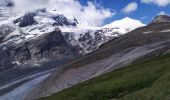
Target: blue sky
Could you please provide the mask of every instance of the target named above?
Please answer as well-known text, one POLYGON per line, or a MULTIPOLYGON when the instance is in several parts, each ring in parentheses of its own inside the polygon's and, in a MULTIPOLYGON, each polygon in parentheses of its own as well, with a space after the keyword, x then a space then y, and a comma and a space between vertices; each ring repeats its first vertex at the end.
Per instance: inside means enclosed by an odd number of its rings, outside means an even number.
POLYGON ((163 12, 167 14, 170 14, 170 0, 143 0, 144 1, 146 2, 142 2, 142 0, 84 0, 79 0, 79 2, 83 5, 87 5, 87 2, 90 1, 94 3, 95 5, 110 9, 111 11, 115 11, 116 13, 115 15, 111 17, 106 19, 104 24, 110 23, 111 22, 115 20, 121 19, 128 16, 128 17, 133 18, 139 20, 141 20, 143 23, 148 24, 157 14, 158 16, 158 13, 162 12, 163 14, 163 12), (137 3, 137 8, 136 10, 129 13, 124 13, 123 14, 122 9, 130 3, 131 3, 133 2, 137 3))
POLYGON ((67 16, 72 16, 76 18, 77 20, 81 21, 85 21, 91 24, 91 25, 100 26, 110 23, 116 20, 119 20, 123 18, 128 17, 142 21, 145 25, 146 24, 150 23, 153 18, 161 12, 161 14, 170 14, 170 0, 13 0, 15 4, 15 10, 22 10, 27 11, 34 10, 40 8, 55 8, 59 13, 64 15, 67 16))

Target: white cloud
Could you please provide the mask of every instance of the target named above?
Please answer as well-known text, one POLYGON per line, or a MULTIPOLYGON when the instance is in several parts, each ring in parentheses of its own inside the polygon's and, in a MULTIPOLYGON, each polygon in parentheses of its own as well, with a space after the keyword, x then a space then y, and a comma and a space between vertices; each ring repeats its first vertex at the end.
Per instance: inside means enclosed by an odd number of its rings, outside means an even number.
POLYGON ((136 11, 138 7, 138 4, 136 2, 132 2, 130 3, 122 9, 122 12, 126 13, 130 13, 136 11))
POLYGON ((162 11, 157 14, 158 15, 165 15, 167 14, 163 11, 162 11))
POLYGON ((81 5, 79 1, 75 0, 14 0, 15 4, 16 5, 15 10, 21 10, 21 9, 25 11, 33 10, 34 9, 48 7, 48 8, 51 7, 55 8, 56 10, 62 14, 69 15, 76 17, 79 20, 85 20, 92 24, 93 25, 102 25, 105 19, 110 17, 114 15, 115 13, 116 12, 112 12, 108 9, 100 7, 102 8, 98 9, 92 2, 88 2, 86 6, 85 5, 81 5))
POLYGON ((162 7, 170 5, 170 0, 141 0, 142 3, 150 4, 154 4, 162 7))
POLYGON ((169 15, 169 14, 163 11, 162 11, 157 14, 158 15, 169 15))

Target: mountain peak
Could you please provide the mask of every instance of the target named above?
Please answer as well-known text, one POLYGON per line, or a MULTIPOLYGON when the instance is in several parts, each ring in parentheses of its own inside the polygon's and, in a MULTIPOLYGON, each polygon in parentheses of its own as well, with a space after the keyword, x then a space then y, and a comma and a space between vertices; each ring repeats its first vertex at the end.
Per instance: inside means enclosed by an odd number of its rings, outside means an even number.
POLYGON ((10 7, 14 6, 14 2, 11 0, 1 0, 0 2, 0 6, 3 7, 10 7))
POLYGON ((129 17, 126 17, 121 20, 135 20, 129 17))
POLYGON ((118 20, 104 26, 104 28, 116 28, 114 27, 124 28, 132 30, 139 27, 144 26, 146 25, 141 22, 141 21, 133 19, 129 17, 126 17, 120 20, 118 20))
POLYGON ((44 9, 39 9, 31 12, 27 12, 22 16, 14 21, 15 24, 19 25, 19 27, 24 27, 32 25, 41 24, 49 24, 59 26, 70 26, 68 25, 72 26, 76 26, 78 24, 77 20, 73 17, 63 15, 59 13, 54 10, 44 9))
POLYGON ((157 23, 166 22, 170 22, 170 16, 166 15, 158 15, 158 17, 157 15, 151 23, 157 23))

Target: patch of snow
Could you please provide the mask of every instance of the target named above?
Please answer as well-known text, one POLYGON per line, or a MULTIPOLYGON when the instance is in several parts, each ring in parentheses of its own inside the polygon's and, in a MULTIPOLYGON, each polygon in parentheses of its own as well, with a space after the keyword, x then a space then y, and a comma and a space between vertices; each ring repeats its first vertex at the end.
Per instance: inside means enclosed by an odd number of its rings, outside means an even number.
POLYGON ((12 64, 15 64, 20 65, 22 64, 18 61, 13 61, 12 64))
POLYGON ((7 48, 5 47, 1 48, 4 50, 7 50, 7 48))
MULTIPOLYGON (((85 33, 89 31, 88 29, 79 28, 75 27, 73 27, 69 26, 71 27, 65 26, 61 27, 58 28, 60 29, 62 33, 72 33, 73 34, 75 39, 78 40, 80 38, 81 34, 85 33)), ((93 35, 95 34, 90 34, 93 35)))
POLYGON ((123 28, 119 27, 121 28, 107 28, 103 29, 106 36, 110 36, 117 37, 120 35, 122 35, 126 33, 131 32, 127 29, 123 28))
POLYGON ((153 31, 147 31, 145 32, 142 33, 145 34, 153 33, 153 31))
POLYGON ((149 31, 143 32, 143 34, 147 34, 157 32, 170 32, 170 30, 164 30, 160 31, 149 31))
POLYGON ((55 20, 51 19, 51 18, 39 16, 35 16, 34 19, 37 23, 42 24, 51 24, 55 23, 55 20))
POLYGON ((13 24, 13 21, 19 18, 23 15, 23 12, 15 13, 10 13, 9 11, 9 14, 4 14, 4 17, 0 17, 2 18, 0 22, 0 25, 11 24, 13 24))
POLYGON ((170 32, 170 30, 162 30, 164 31, 160 31, 163 32, 170 32))

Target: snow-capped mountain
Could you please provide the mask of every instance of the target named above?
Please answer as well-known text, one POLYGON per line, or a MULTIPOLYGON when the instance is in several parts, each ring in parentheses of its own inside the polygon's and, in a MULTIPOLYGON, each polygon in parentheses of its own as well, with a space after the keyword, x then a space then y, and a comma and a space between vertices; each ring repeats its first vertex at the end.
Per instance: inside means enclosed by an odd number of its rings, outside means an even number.
MULTIPOLYGON (((88 53, 92 52, 96 50, 103 44, 111 40, 131 31, 136 28, 144 26, 145 25, 133 19, 127 18, 118 21, 112 22, 116 24, 110 24, 103 27, 98 27, 90 25, 87 21, 83 20, 84 21, 77 20, 76 17, 63 14, 59 12, 54 9, 50 9, 46 8, 28 12, 16 12, 10 7, 0 7, 0 67, 0 73, 2 77, 0 77, 1 83, 0 81, 0 86, 6 85, 8 83, 12 83, 7 89, 14 85, 27 80, 43 75, 43 73, 51 73, 55 69, 63 69, 63 65, 71 62, 78 59, 84 55, 88 53), (128 24, 126 23, 136 25, 129 27, 124 27, 124 24, 128 24), (31 75, 35 74, 35 76, 31 75)), ((0 89, 3 90, 3 87, 0 89)))
POLYGON ((131 31, 132 30, 138 27, 144 26, 145 25, 140 22, 129 18, 125 18, 123 19, 104 26, 105 27, 96 27, 92 26, 86 22, 87 23, 80 22, 74 17, 67 15, 62 15, 54 9, 40 9, 38 10, 26 13, 19 14, 15 16, 1 22, 1 27, 5 27, 6 28, 1 28, 1 30, 6 32, 6 37, 0 36, 5 39, 1 42, 6 43, 19 43, 33 39, 37 38, 43 34, 51 32, 57 29, 57 30, 61 30, 61 31, 66 39, 71 45, 80 47, 83 50, 79 52, 85 54, 97 49, 100 45, 114 38, 131 31), (2 30, 3 29, 10 29, 6 31, 7 30, 2 30))
MULTIPOLYGON (((1 53, 5 54, 6 60, 2 62, 9 61, 12 65, 17 63, 18 64, 27 62, 29 60, 38 59, 42 59, 47 58, 45 59, 54 58, 61 59, 66 58, 73 57, 77 54, 82 55, 86 54, 98 49, 101 45, 113 39, 131 31, 136 28, 144 26, 145 25, 136 20, 128 18, 123 19, 104 26, 105 27, 96 27, 91 25, 86 21, 80 21, 76 19, 76 17, 71 16, 62 14, 54 9, 39 9, 34 11, 28 12, 22 12, 12 13, 9 9, 3 8, 1 14, 4 15, 5 10, 5 16, 1 17, 0 28, 0 48, 6 51, 0 52, 1 53)), ((1 66, 10 66, 5 63, 1 63, 0 67, 1 66)), ((1 57, 0 60, 1 62, 1 57)))
POLYGON ((127 18, 124 18, 120 20, 118 20, 104 26, 102 27, 107 28, 115 28, 119 29, 119 27, 121 32, 121 29, 123 33, 127 33, 127 31, 125 30, 131 31, 139 27, 144 26, 146 25, 141 22, 141 21, 129 18, 130 17, 125 17, 127 18))

